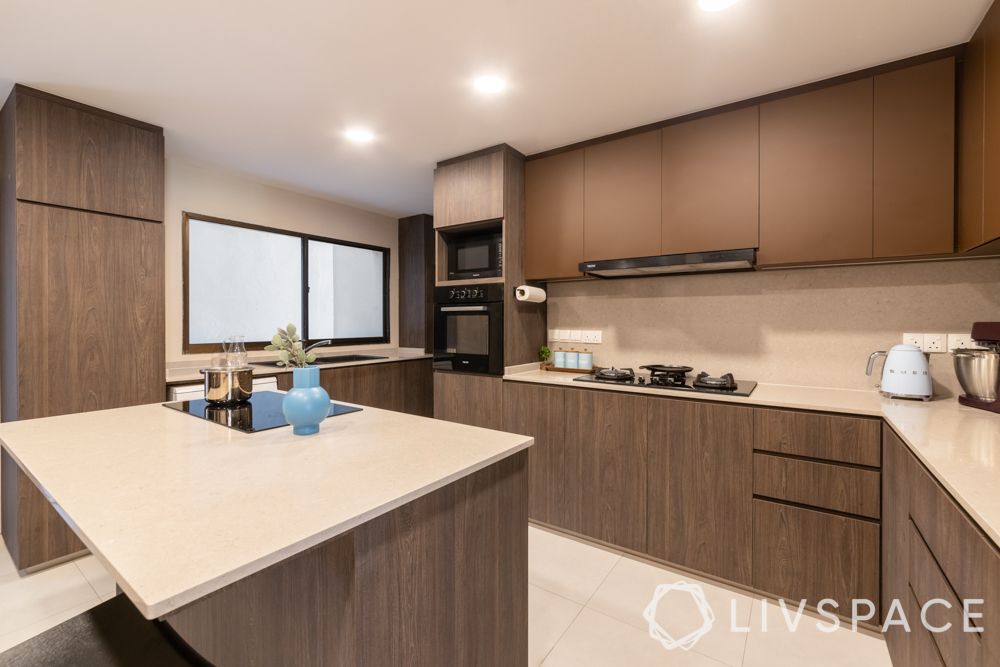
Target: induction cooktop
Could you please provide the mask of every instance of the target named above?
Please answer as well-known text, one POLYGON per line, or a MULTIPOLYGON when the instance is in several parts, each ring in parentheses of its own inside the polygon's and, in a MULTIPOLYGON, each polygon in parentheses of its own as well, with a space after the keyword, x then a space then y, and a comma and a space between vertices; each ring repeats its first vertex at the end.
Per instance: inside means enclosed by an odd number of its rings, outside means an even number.
MULTIPOLYGON (((280 408, 285 394, 271 391, 253 392, 248 402, 230 406, 220 406, 211 404, 202 399, 164 403, 165 407, 219 424, 246 433, 254 433, 289 425, 280 408)), ((331 402, 328 418, 363 410, 362 408, 331 402)))

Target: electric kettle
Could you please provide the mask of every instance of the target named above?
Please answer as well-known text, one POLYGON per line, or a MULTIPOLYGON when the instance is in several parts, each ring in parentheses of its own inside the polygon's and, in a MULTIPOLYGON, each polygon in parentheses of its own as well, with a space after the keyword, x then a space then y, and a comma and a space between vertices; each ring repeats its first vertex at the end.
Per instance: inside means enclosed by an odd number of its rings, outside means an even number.
POLYGON ((900 344, 892 347, 888 352, 882 351, 873 352, 870 356, 867 365, 866 375, 871 375, 876 358, 880 356, 885 357, 879 389, 884 396, 928 400, 932 398, 932 386, 927 357, 918 346, 900 344))

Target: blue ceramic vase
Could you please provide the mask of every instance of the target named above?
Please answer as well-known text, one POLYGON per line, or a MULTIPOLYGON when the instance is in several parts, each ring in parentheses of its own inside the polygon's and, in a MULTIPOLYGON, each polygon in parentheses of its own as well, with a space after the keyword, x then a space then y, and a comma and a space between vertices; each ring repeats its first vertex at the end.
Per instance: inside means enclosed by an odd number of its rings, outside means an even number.
POLYGON ((320 372, 318 367, 314 366, 293 369, 293 386, 286 394, 282 403, 282 410, 286 419, 293 427, 293 434, 298 435, 311 435, 319 432, 319 424, 327 417, 330 407, 330 398, 326 390, 319 385, 320 372))

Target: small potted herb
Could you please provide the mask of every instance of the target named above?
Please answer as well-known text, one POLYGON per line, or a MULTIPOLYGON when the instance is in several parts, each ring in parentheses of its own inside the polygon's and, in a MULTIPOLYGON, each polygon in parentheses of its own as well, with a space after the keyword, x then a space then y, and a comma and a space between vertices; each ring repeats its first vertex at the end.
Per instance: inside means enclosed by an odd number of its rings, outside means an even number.
POLYGON ((543 370, 551 357, 552 353, 551 349, 546 345, 541 345, 538 351, 538 357, 541 363, 540 366, 543 370))

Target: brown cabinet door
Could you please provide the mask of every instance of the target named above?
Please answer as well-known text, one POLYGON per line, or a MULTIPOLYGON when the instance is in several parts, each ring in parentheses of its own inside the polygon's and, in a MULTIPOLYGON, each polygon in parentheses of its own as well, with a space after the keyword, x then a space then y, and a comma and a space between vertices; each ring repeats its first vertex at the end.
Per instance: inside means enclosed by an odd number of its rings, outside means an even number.
POLYGON ((584 261, 658 255, 660 247, 661 203, 661 132, 658 130, 585 147, 584 214, 584 261))
MULTIPOLYGON (((911 460, 905 445, 887 426, 883 431, 882 517, 882 570, 881 593, 883 615, 889 613, 894 600, 899 600, 899 607, 909 620, 910 593, 909 588, 909 486, 911 479, 911 460)), ((912 641, 910 635, 900 626, 894 625, 888 628, 884 635, 894 665, 908 665, 912 663, 912 641)), ((899 609, 892 609, 892 618, 899 620, 899 609)))
POLYGON ((954 249, 955 59, 950 57, 874 76, 874 257, 893 257, 952 253, 954 249))
POLYGON ((761 264, 802 263, 871 258, 873 254, 872 238, 873 166, 873 80, 866 78, 765 103, 760 106, 760 239, 759 260, 761 264))
POLYGON ((646 399, 616 392, 581 390, 570 390, 565 398, 567 446, 578 448, 580 457, 581 503, 579 532, 602 541, 637 551, 646 551, 646 399))
POLYGON ((321 383, 334 401, 340 401, 388 410, 403 411, 402 387, 402 367, 400 363, 382 363, 376 364, 321 369, 321 383))
POLYGON ((434 418, 497 430, 502 429, 502 379, 498 377, 460 373, 434 371, 434 418))
POLYGON ((491 153, 440 166, 434 171, 434 201, 433 205, 434 227, 438 228, 467 223, 502 218, 504 214, 503 207, 503 191, 504 151, 497 151, 491 153))
POLYGON ((664 127, 662 131, 662 209, 661 252, 667 254, 748 248, 757 248, 758 239, 759 145, 758 106, 746 108, 664 127))
MULTIPOLYGON (((957 245, 959 251, 965 251, 983 243, 984 169, 984 158, 985 28, 981 25, 966 46, 962 61, 959 66, 958 123, 958 204, 957 245)), ((991 10, 987 16, 999 14, 991 10)))
POLYGON ((878 468, 881 462, 881 420, 877 419, 761 408, 755 410, 755 449, 765 451, 861 465, 878 468))
POLYGON ((536 440, 528 452, 529 504, 529 518, 576 532, 582 532, 581 513, 582 499, 585 492, 581 478, 581 449, 568 441, 565 432, 565 395, 574 390, 535 384, 503 382, 503 431, 532 436, 536 440))
POLYGON ((983 184, 984 213, 982 242, 989 242, 1000 237, 1000 2, 991 7, 984 19, 977 34, 981 33, 983 42, 984 89, 983 162, 983 184))
POLYGON ((647 470, 648 554, 739 583, 750 584, 751 572, 753 412, 749 407, 718 405, 702 402, 650 398, 648 405, 648 463, 647 470))
POLYGON ((880 532, 878 523, 757 499, 753 499, 753 586, 787 599, 796 604, 803 599, 814 606, 824 599, 834 600, 838 606, 836 612, 850 614, 852 599, 865 599, 879 606, 879 572, 880 532))
POLYGON ((16 94, 16 195, 18 199, 148 220, 163 221, 164 143, 162 130, 120 120, 18 90, 16 94))
POLYGON ((525 278, 534 280, 580 277, 579 264, 583 259, 584 225, 584 150, 579 149, 528 162, 525 166, 525 278))
POLYGON ((402 379, 402 411, 411 414, 427 417, 433 417, 433 372, 431 358, 401 362, 398 362, 402 379))
POLYGON ((759 452, 754 454, 754 495, 874 519, 880 518, 880 473, 875 470, 775 455, 759 452))

